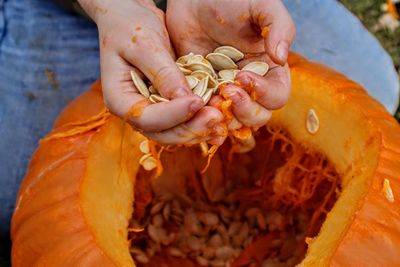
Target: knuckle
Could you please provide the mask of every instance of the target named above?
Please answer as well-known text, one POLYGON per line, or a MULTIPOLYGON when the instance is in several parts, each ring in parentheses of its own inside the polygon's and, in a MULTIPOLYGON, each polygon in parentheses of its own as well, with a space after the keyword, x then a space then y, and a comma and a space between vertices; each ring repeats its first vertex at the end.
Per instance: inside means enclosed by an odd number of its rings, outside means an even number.
POLYGON ((286 105, 289 99, 290 94, 290 90, 289 89, 287 90, 283 88, 282 88, 281 92, 277 95, 276 99, 273 101, 272 106, 273 109, 277 109, 281 108, 286 105))

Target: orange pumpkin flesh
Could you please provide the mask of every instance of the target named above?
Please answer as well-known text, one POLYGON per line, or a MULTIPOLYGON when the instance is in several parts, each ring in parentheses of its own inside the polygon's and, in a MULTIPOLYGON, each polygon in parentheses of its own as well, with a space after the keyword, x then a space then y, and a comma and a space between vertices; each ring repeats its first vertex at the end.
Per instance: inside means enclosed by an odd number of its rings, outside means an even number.
MULTIPOLYGON (((44 141, 33 156, 27 175, 22 183, 12 223, 12 237, 13 245, 12 260, 14 266, 135 266, 129 253, 128 226, 133 210, 135 178, 139 168, 137 163, 142 154, 137 148, 143 137, 129 127, 124 127, 121 120, 104 112, 99 82, 91 90, 84 94, 67 107, 55 124, 55 132, 69 133, 67 137, 44 141)), ((400 198, 400 127, 381 105, 369 97, 362 88, 339 74, 319 65, 308 62, 293 54, 290 60, 292 79, 292 94, 287 106, 273 114, 270 125, 276 125, 286 130, 293 140, 312 150, 323 154, 333 165, 342 178, 341 182, 342 192, 323 224, 318 235, 311 242, 301 266, 395 266, 398 262, 400 242, 400 208, 397 202, 400 198), (311 107, 319 117, 320 124, 318 132, 312 135, 305 128, 306 114, 311 107), (388 178, 394 195, 394 202, 390 202, 383 191, 383 180, 388 178)))

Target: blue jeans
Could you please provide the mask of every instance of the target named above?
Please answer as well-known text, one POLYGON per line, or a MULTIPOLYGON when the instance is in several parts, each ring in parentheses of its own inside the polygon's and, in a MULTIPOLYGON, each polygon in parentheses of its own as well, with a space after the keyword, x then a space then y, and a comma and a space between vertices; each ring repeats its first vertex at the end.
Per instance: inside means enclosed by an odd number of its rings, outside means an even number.
MULTIPOLYGON (((0 0, 0 167, 0 236, 8 238, 9 224, 18 188, 27 168, 29 160, 37 145, 38 140, 50 130, 54 120, 67 103, 82 92, 94 81, 99 78, 99 58, 97 29, 93 23, 76 15, 60 9, 49 0, 0 0)), ((286 4, 293 16, 297 26, 298 34, 293 50, 300 52, 311 59, 325 63, 345 73, 368 89, 370 93, 385 105, 389 111, 394 112, 398 98, 398 80, 390 58, 371 35, 362 26, 358 20, 334 0, 286 0, 286 4)), ((0 243, 0 250, 5 247, 0 243)))

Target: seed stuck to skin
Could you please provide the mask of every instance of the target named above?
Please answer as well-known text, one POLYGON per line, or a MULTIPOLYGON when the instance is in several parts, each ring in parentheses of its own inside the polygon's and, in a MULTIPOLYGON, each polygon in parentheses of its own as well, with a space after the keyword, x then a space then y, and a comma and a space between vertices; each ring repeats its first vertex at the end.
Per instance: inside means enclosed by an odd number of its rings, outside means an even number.
POLYGON ((252 62, 243 67, 242 70, 250 71, 257 74, 261 76, 263 76, 267 73, 269 69, 269 65, 267 63, 263 62, 259 62, 255 61, 256 62, 252 62))
POLYGON ((307 113, 306 121, 306 125, 307 131, 311 134, 315 134, 318 132, 319 128, 319 119, 314 109, 309 109, 307 113))
POLYGON ((150 96, 150 93, 146 85, 142 79, 140 77, 135 71, 131 71, 130 74, 133 82, 136 88, 141 94, 147 98, 150 96))

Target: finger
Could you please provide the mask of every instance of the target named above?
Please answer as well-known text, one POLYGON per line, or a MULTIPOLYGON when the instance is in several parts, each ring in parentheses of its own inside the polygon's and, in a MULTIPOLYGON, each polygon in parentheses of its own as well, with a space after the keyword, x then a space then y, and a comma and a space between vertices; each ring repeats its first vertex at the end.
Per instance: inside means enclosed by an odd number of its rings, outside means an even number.
POLYGON ((121 56, 134 66, 141 70, 144 74, 151 82, 152 84, 164 98, 171 99, 184 96, 193 95, 189 88, 186 80, 183 74, 179 69, 170 53, 169 47, 164 44, 159 38, 155 37, 153 38, 147 37, 145 38, 137 38, 136 42, 130 47, 121 52, 121 56))
POLYGON ((221 93, 224 97, 232 100, 232 110, 236 118, 242 123, 247 126, 252 126, 259 127, 265 125, 271 116, 271 112, 256 102, 251 100, 250 96, 243 90, 239 87, 233 84, 230 84, 221 89, 221 93))
POLYGON ((270 110, 278 109, 282 107, 287 103, 290 93, 290 77, 289 70, 287 65, 283 67, 278 66, 270 70, 265 77, 259 75, 249 71, 241 71, 236 75, 235 80, 240 84, 242 88, 250 94, 256 102, 257 102, 267 109, 270 110))
POLYGON ((163 144, 168 144, 172 145, 177 144, 194 144, 209 140, 216 139, 222 143, 226 134, 226 127, 221 123, 223 119, 222 113, 218 110, 212 107, 206 106, 201 109, 196 115, 196 116, 189 121, 183 124, 159 133, 149 132, 143 133, 150 138, 159 142, 163 144), (219 137, 223 137, 223 139, 218 139, 219 137))
POLYGON ((287 61, 289 49, 295 37, 295 26, 291 17, 284 5, 282 1, 270 0, 256 0, 252 6, 251 11, 253 19, 259 26, 262 30, 262 34, 264 38, 265 45, 265 49, 268 54, 273 60, 275 62, 283 66, 287 61))
POLYGON ((124 118, 135 105, 143 105, 139 113, 131 115, 127 117, 129 123, 136 127, 146 131, 161 131, 175 126, 191 118, 200 108, 204 106, 204 102, 199 98, 195 96, 188 96, 166 102, 154 104, 150 104, 142 95, 138 93, 131 80, 129 73, 133 68, 126 62, 116 54, 103 54, 101 60, 108 63, 102 65, 102 83, 104 99, 108 108, 115 114, 124 118))

